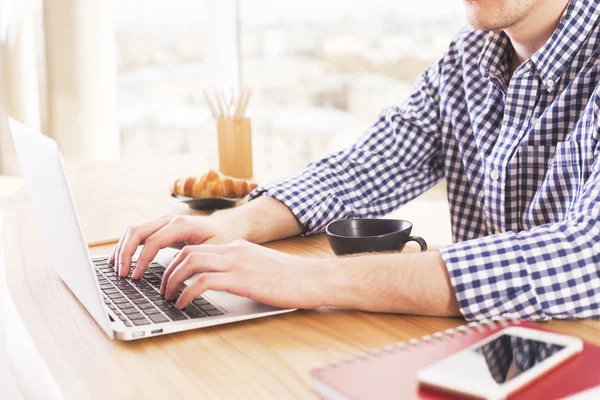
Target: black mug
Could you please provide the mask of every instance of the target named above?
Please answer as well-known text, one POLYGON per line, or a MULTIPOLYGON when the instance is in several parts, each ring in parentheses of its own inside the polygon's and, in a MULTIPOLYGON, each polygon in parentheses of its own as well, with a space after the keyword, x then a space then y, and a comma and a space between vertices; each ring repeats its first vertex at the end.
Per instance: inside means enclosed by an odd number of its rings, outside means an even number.
POLYGON ((411 222, 403 220, 387 219, 345 219, 332 222, 326 227, 326 232, 329 243, 333 251, 337 255, 342 255, 359 253, 378 252, 402 251, 407 242, 414 241, 418 243, 423 251, 427 250, 427 244, 425 240, 418 236, 410 236, 411 231, 413 226, 411 222))

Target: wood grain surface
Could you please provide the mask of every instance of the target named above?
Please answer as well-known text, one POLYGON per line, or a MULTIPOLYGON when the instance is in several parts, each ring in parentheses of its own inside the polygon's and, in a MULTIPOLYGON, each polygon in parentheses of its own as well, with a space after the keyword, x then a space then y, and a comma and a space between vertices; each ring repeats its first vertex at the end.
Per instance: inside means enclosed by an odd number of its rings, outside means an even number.
MULTIPOLYGON (((460 319, 377 314, 329 308, 294 313, 125 343, 109 340, 50 267, 27 193, 21 192, 2 201, 5 259, 9 295, 20 315, 34 344, 66 399, 110 398, 121 399, 150 399, 315 398, 309 384, 308 371, 315 363, 334 360, 387 344, 455 327, 465 322, 460 319)), ((164 160, 143 166, 133 162, 80 164, 69 169, 73 189, 88 241, 117 236, 129 225, 167 214, 189 213, 188 208, 168 197, 168 183, 177 176, 204 172, 202 166, 192 160, 177 162, 164 160)), ((267 246, 286 252, 311 257, 333 257, 324 235, 317 236, 292 239, 271 243, 267 246)), ((600 321, 552 321, 544 326, 600 344, 600 321)), ((419 235, 435 235, 436 225, 420 227, 419 235)), ((92 248, 93 254, 108 253, 110 246, 92 248)), ((430 216, 433 203, 428 202, 421 212, 430 216)), ((21 383, 36 384, 29 376, 20 376, 21 383)))

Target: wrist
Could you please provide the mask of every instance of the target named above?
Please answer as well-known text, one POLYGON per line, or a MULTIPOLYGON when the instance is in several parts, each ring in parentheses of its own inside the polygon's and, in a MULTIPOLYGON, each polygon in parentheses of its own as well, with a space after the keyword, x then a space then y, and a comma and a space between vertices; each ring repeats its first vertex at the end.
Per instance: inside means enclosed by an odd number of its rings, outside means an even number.
POLYGON ((240 212, 243 207, 235 207, 237 208, 217 211, 210 216, 211 222, 216 226, 219 231, 225 231, 227 236, 232 240, 240 239, 249 240, 249 233, 251 229, 248 218, 247 218, 240 212))
POLYGON ((218 212, 213 215, 218 223, 224 228, 234 230, 237 237, 258 244, 286 238, 298 235, 302 232, 303 228, 294 215, 285 204, 277 200, 267 196, 262 196, 239 207, 232 209, 218 212))
POLYGON ((364 275, 366 267, 359 261, 361 257, 335 257, 337 258, 320 259, 323 265, 322 278, 318 281, 322 284, 319 292, 321 296, 321 304, 325 306, 351 308, 357 308, 358 303, 356 296, 364 283, 364 275))

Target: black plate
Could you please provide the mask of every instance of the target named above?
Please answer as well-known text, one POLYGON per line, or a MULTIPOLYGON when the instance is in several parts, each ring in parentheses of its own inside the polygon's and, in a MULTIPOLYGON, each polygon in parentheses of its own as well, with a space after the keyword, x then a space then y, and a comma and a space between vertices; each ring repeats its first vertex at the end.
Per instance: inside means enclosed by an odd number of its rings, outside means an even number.
POLYGON ((195 198, 174 194, 170 194, 173 198, 177 199, 186 204, 192 209, 201 210, 221 209, 234 207, 239 201, 243 199, 242 197, 234 198, 217 197, 205 198, 195 198))

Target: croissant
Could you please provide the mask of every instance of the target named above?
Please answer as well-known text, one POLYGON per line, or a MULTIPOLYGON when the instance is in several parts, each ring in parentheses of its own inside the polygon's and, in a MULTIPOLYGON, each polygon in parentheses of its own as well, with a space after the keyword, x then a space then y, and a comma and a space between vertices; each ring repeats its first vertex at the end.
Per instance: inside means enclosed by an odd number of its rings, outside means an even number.
POLYGON ((184 196, 197 198, 218 197, 227 197, 231 198, 238 197, 244 197, 257 188, 258 184, 241 179, 226 176, 219 172, 214 170, 210 170, 205 174, 201 176, 192 176, 175 180, 171 187, 171 193, 184 196))

